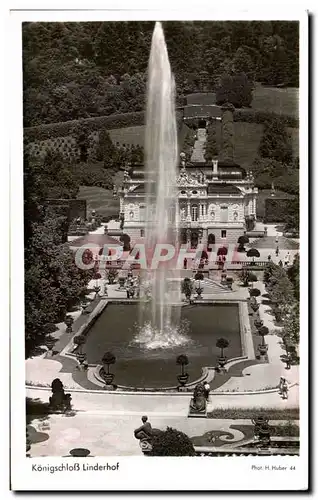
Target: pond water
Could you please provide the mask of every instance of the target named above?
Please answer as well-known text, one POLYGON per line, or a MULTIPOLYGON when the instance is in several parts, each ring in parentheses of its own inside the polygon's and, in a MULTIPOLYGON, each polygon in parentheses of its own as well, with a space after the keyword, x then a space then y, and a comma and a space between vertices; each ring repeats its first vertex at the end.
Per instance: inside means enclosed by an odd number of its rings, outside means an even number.
POLYGON ((100 364, 104 353, 110 350, 116 357, 116 364, 110 367, 110 371, 115 374, 114 383, 134 387, 152 387, 156 388, 174 386, 178 384, 176 377, 180 372, 180 367, 176 365, 176 357, 181 354, 187 354, 190 363, 185 367, 190 381, 198 379, 204 366, 215 366, 221 350, 215 345, 218 338, 222 337, 227 339, 230 343, 224 354, 230 359, 241 355, 241 345, 238 304, 221 304, 193 305, 181 306, 181 318, 177 326, 162 334, 153 332, 150 325, 139 326, 138 306, 134 304, 109 304, 95 322, 89 331, 84 349, 87 355, 89 364, 100 364))

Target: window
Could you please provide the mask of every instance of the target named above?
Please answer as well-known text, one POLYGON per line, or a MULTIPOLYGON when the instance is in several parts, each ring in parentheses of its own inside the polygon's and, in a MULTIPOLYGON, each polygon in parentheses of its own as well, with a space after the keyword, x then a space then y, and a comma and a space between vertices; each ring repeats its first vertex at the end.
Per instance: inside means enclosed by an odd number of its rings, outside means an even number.
POLYGON ((226 230, 221 230, 221 238, 226 238, 226 230))
POLYGON ((146 230, 142 229, 140 231, 140 236, 143 237, 145 236, 145 231, 146 230))
POLYGON ((187 194, 186 193, 186 191, 182 190, 181 193, 183 195, 187 194))
POLYGON ((195 195, 199 193, 195 190, 193 191, 192 192, 193 195, 195 195))
POLYGON ((192 221, 197 221, 198 219, 198 207, 197 205, 193 205, 191 208, 191 217, 192 221))

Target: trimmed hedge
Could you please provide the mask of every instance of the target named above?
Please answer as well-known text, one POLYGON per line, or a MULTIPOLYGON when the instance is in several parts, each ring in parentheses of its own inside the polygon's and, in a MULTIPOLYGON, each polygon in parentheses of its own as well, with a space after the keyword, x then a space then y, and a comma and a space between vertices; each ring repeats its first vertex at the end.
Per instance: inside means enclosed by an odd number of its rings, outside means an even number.
POLYGON ((286 127, 299 128, 299 120, 293 116, 289 115, 277 114, 277 113, 262 111, 245 110, 235 110, 233 114, 234 120, 236 122, 243 122, 252 123, 263 124, 268 121, 279 118, 286 127))
POLYGON ((73 127, 77 125, 81 125, 87 127, 88 132, 91 133, 99 130, 102 128, 121 128, 136 125, 143 125, 145 120, 145 116, 144 112, 135 112, 131 113, 119 114, 83 119, 84 120, 75 120, 50 124, 27 128, 24 131, 24 138, 28 141, 38 141, 56 137, 63 137, 71 135, 73 127))
MULTIPOLYGON (((48 139, 64 137, 72 135, 73 129, 77 125, 85 126, 89 134, 91 134, 104 128, 109 129, 116 129, 133 126, 141 125, 145 125, 145 113, 143 112, 135 112, 119 114, 115 114, 104 116, 90 118, 79 120, 75 120, 37 126, 24 129, 24 141, 29 142, 42 141, 48 139)), ((182 112, 177 111, 177 116, 178 126, 180 126, 180 122, 182 122, 182 112)))

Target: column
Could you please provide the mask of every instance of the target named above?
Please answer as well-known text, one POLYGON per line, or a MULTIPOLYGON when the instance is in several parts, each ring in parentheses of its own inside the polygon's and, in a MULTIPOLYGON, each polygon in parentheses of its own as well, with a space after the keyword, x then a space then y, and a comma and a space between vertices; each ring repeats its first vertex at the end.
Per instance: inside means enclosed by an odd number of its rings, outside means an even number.
POLYGON ((191 212, 190 201, 187 201, 187 218, 190 219, 191 219, 191 212))
POLYGON ((256 196, 254 196, 253 201, 253 211, 256 218, 256 196))

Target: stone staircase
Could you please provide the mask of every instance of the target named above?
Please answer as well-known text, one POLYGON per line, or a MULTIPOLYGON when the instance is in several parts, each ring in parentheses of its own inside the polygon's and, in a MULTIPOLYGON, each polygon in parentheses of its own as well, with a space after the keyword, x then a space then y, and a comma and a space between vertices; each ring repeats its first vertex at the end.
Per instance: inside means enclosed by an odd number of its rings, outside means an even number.
POLYGON ((193 150, 190 162, 204 162, 205 160, 204 155, 205 151, 206 133, 206 128, 202 128, 197 130, 197 140, 195 141, 193 150))
POLYGON ((204 289, 202 293, 217 294, 232 293, 232 290, 211 279, 207 277, 201 281, 201 283, 204 289))

